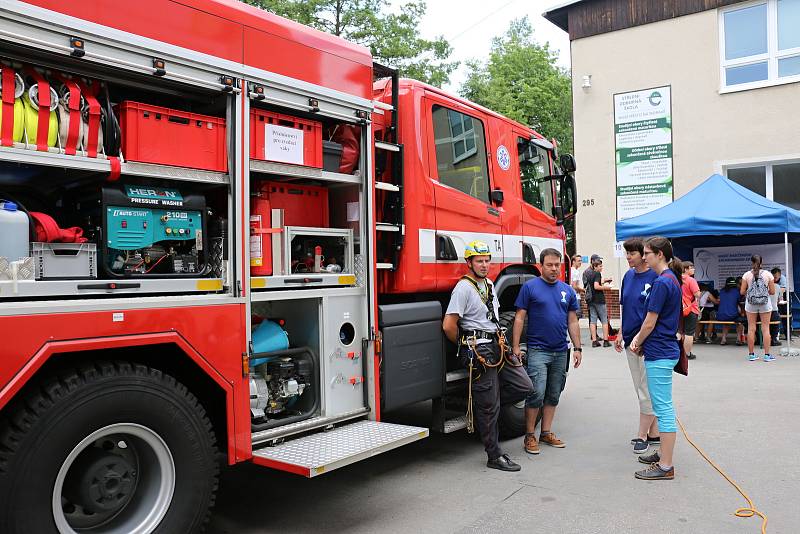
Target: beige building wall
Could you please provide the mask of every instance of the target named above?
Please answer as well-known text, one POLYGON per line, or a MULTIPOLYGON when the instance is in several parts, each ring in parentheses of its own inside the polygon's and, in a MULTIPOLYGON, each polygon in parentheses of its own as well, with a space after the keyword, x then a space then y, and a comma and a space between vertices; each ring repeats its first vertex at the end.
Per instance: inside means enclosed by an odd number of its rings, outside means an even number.
POLYGON ((576 233, 578 252, 586 256, 597 253, 604 257, 605 273, 614 279, 616 287, 627 267, 625 259, 614 259, 616 196, 613 94, 667 85, 671 85, 672 97, 673 172, 675 198, 682 196, 714 172, 720 172, 726 164, 749 161, 767 162, 779 159, 800 158, 800 84, 795 83, 724 94, 720 93, 719 17, 717 9, 577 40, 571 44, 576 159, 579 206, 576 233), (584 75, 591 75, 591 88, 581 88, 584 75))

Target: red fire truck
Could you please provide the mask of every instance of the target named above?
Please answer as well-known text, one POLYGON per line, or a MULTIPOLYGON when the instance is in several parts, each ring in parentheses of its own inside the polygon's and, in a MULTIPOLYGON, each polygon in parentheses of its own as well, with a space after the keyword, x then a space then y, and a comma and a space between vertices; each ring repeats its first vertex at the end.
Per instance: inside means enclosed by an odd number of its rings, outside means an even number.
MULTIPOLYGON (((473 104, 375 65, 366 49, 230 0, 168 0, 56 2, 0 0, 0 337, 0 532, 193 532, 202 530, 214 500, 221 451, 230 465, 245 461, 312 477, 428 436, 428 429, 383 422, 382 412, 420 401, 433 400, 432 428, 445 432, 463 428, 464 375, 449 367, 441 326, 442 309, 462 268, 463 243, 479 238, 492 245, 497 291, 507 313, 523 281, 537 274, 537 253, 548 246, 564 250, 563 221, 575 214, 574 161, 532 130, 473 104)), ((519 432, 521 408, 509 405, 503 411, 506 434, 519 432)))

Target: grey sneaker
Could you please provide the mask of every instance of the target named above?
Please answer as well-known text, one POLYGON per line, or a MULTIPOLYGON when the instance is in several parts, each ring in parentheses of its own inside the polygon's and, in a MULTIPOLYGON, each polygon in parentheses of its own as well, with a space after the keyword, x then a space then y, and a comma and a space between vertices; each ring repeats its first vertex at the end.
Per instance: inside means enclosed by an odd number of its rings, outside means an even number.
POLYGON ((658 463, 654 463, 647 468, 640 471, 635 472, 635 478, 645 480, 670 480, 674 479, 674 467, 672 467, 667 470, 663 469, 658 463))
POLYGON ((658 449, 650 454, 639 456, 638 459, 639 462, 645 464, 652 464, 656 463, 660 461, 660 455, 658 449))

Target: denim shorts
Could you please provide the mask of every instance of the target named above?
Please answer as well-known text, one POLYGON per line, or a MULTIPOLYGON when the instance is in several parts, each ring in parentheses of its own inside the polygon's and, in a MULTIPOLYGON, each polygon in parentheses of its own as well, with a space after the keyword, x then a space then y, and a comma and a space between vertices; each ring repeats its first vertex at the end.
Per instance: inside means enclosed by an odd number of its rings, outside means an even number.
POLYGON ((601 303, 589 302, 588 307, 589 324, 591 325, 596 324, 598 320, 604 325, 608 323, 607 310, 605 303, 601 303))
POLYGON ((534 387, 534 393, 526 398, 526 407, 533 408, 540 408, 545 404, 551 406, 557 406, 566 381, 568 360, 568 351, 548 351, 537 349, 530 349, 527 354, 527 373, 534 387))

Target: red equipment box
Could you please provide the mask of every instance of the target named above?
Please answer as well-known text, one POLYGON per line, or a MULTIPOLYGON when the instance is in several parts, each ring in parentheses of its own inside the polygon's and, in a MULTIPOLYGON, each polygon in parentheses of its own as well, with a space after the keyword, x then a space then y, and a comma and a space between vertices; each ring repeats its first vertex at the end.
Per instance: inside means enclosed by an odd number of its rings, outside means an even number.
POLYGON ((252 109, 250 127, 250 154, 252 159, 274 161, 319 168, 323 168, 322 131, 322 126, 320 122, 295 117, 259 109, 252 109))
POLYGON ((130 101, 124 101, 119 106, 119 115, 122 134, 122 151, 126 160, 165 165, 195 168, 227 173, 226 127, 225 120, 221 118, 191 113, 130 101))
POLYGON ((284 225, 289 226, 318 227, 329 227, 328 190, 323 187, 291 184, 287 183, 264 181, 257 186, 262 196, 268 198, 271 209, 284 209, 284 225))

